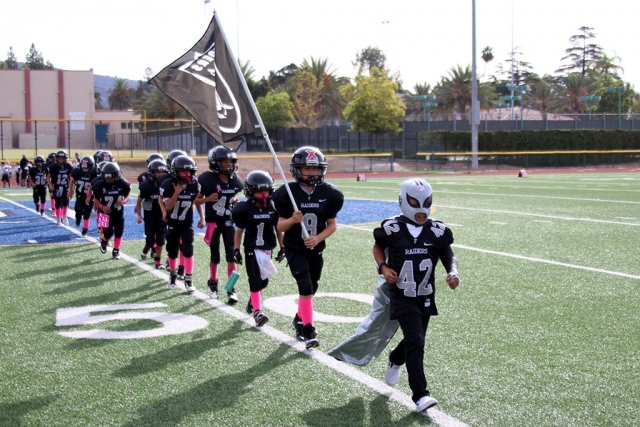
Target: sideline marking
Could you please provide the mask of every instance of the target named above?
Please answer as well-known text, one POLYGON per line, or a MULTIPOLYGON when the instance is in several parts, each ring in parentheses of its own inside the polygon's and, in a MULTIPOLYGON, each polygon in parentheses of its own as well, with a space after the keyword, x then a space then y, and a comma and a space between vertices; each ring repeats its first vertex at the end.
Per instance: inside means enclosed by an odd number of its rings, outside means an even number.
MULTIPOLYGON (((382 381, 372 378, 346 362, 341 362, 319 350, 306 350, 305 344, 279 330, 269 326, 256 327, 252 316, 243 313, 217 299, 212 299, 205 293, 197 289, 192 295, 240 321, 293 348, 328 367, 342 374, 367 386, 376 392, 407 407, 410 411, 415 412, 415 404, 410 396, 391 387, 382 381)), ((419 414, 431 419, 435 423, 444 427, 468 427, 467 424, 435 408, 431 408, 419 414)), ((158 270, 120 251, 121 259, 125 260, 163 280, 166 291, 173 292, 165 287, 170 276, 162 270, 158 270)), ((5 199, 15 205, 39 215, 35 210, 5 199)), ((82 236, 84 238, 98 246, 98 240, 90 236, 82 236)), ((178 280, 176 288, 186 292, 184 284, 178 280)), ((80 236, 81 232, 68 226, 64 226, 69 230, 80 236)))

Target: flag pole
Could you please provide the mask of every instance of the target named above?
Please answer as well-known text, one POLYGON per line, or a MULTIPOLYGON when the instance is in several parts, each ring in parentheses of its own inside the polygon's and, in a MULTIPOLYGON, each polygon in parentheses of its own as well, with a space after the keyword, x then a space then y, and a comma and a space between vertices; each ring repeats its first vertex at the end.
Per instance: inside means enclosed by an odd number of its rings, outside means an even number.
MULTIPOLYGON (((243 88, 246 94, 250 104, 257 119, 260 129, 278 168, 287 192, 291 201, 294 211, 298 211, 299 210, 287 181, 286 176, 279 161, 276 153, 272 145, 269 137, 254 101, 251 95, 239 65, 232 52, 229 49, 229 54, 233 59, 234 64, 243 88)), ((227 47, 229 44, 223 29, 218 18, 218 14, 214 10, 214 17, 217 26, 227 47)), ((306 227, 302 226, 303 239, 310 237, 306 228, 306 227)))

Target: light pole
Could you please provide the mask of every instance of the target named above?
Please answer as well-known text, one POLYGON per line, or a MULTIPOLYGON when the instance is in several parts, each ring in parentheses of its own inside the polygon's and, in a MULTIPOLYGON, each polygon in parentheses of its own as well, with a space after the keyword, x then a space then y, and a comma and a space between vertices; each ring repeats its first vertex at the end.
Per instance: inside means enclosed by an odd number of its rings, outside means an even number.
POLYGON ((471 137, 472 158, 472 169, 478 169, 478 127, 480 122, 479 118, 480 108, 478 98, 478 87, 476 67, 476 15, 475 0, 472 0, 472 81, 471 113, 470 119, 472 138, 471 137))
POLYGON ((617 92, 618 94, 618 129, 621 129, 621 93, 626 89, 622 86, 616 86, 614 87, 607 87, 607 91, 612 92, 617 92))
POLYGON ((591 120, 591 111, 592 105, 591 107, 590 102, 595 101, 600 101, 602 97, 598 96, 580 96, 579 99, 581 101, 586 101, 588 106, 588 120, 591 120))

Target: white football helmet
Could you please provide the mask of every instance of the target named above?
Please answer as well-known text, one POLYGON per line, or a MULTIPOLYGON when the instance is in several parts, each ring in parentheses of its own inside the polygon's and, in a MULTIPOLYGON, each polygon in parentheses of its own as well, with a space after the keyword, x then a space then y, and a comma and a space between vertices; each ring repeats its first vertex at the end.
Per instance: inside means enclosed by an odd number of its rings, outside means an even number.
POLYGON ((399 204, 403 215, 412 221, 415 221, 415 215, 419 213, 425 213, 428 219, 431 212, 432 200, 432 186, 422 179, 411 179, 403 182, 401 188, 399 199, 399 204))

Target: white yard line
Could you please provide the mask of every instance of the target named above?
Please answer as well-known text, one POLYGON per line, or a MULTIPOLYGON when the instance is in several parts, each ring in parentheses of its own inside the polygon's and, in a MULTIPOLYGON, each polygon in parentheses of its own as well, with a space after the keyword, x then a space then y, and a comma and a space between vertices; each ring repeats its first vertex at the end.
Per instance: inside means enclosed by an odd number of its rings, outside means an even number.
MULTIPOLYGON (((279 330, 269 326, 261 326, 258 330, 272 338, 291 347, 330 368, 357 381, 379 393, 405 406, 411 410, 415 410, 415 404, 408 395, 388 386, 383 382, 363 373, 359 370, 345 362, 340 362, 318 350, 306 350, 304 343, 298 341, 293 337, 279 330)), ((253 317, 241 312, 217 299, 211 299, 207 293, 197 290, 192 294, 201 300, 250 326, 255 327, 253 317)), ((423 414, 437 424, 444 427, 468 427, 465 423, 436 409, 432 408, 423 414)), ((121 252, 121 259, 129 262, 161 279, 166 285, 169 277, 167 273, 162 270, 157 270, 153 267, 121 252)), ((27 208, 15 202, 0 197, 0 199, 11 203, 39 215, 34 209, 27 208)), ((83 236, 89 241, 99 245, 97 239, 89 236, 83 236)), ((80 236, 80 232, 70 227, 65 227, 80 236)), ((178 288, 184 291, 184 285, 178 282, 178 288)))

